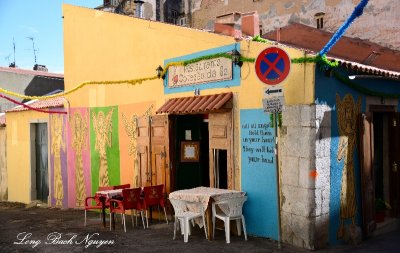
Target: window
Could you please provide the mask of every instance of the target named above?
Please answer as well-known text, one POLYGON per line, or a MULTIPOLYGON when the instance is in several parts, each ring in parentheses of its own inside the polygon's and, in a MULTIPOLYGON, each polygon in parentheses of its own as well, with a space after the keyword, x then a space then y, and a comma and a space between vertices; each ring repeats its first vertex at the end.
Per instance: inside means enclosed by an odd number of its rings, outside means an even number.
POLYGON ((179 20, 179 25, 182 26, 186 26, 187 24, 187 18, 185 17, 181 18, 179 20))
POLYGON ((325 14, 326 13, 320 12, 314 15, 315 20, 316 18, 317 25, 317 29, 323 29, 324 23, 324 22, 323 18, 325 14))
POLYGON ((317 27, 318 29, 322 29, 323 27, 323 17, 321 17, 317 19, 317 27))
POLYGON ((114 6, 118 6, 119 2, 118 0, 111 0, 111 5, 114 6))
POLYGON ((178 12, 177 11, 172 9, 171 12, 171 18, 176 19, 178 16, 178 12))

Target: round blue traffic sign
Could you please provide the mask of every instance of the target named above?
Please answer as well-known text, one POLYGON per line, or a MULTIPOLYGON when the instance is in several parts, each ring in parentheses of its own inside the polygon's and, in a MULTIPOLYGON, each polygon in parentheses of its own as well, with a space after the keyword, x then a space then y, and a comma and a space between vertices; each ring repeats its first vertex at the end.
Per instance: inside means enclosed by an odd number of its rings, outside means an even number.
POLYGON ((269 47, 261 52, 258 56, 255 63, 255 70, 258 77, 263 83, 270 85, 275 85, 282 82, 288 75, 290 70, 290 60, 288 54, 283 50, 277 47, 269 47))

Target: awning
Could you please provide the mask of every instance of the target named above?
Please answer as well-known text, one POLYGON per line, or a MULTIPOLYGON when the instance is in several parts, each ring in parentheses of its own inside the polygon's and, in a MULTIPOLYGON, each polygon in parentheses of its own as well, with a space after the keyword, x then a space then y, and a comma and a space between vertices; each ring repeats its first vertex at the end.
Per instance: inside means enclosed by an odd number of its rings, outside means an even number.
POLYGON ((232 100, 231 99, 233 94, 231 92, 227 93, 223 93, 210 95, 200 96, 187 97, 175 98, 170 99, 162 106, 157 110, 157 114, 163 113, 174 114, 183 114, 206 113, 211 112, 220 111, 224 109, 231 108, 232 107, 227 106, 228 102, 232 100))

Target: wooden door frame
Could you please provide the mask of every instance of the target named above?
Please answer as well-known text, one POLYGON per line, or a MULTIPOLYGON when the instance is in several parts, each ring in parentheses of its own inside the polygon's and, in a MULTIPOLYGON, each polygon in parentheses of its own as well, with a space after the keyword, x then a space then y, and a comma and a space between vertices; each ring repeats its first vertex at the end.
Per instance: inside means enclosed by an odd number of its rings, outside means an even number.
POLYGON ((218 149, 227 150, 227 183, 228 189, 235 189, 235 179, 234 170, 233 151, 234 153, 233 144, 234 143, 233 136, 233 110, 227 110, 229 111, 221 112, 209 113, 209 165, 210 187, 216 187, 214 183, 215 179, 214 168, 214 154, 213 150, 218 149), (218 121, 214 122, 214 118, 221 117, 222 121, 219 125, 218 121))
POLYGON ((376 227, 375 219, 375 178, 373 165, 374 161, 374 140, 373 119, 372 112, 361 113, 360 125, 359 123, 360 129, 359 149, 360 163, 361 187, 362 224, 363 232, 364 236, 368 236, 372 234, 376 227))

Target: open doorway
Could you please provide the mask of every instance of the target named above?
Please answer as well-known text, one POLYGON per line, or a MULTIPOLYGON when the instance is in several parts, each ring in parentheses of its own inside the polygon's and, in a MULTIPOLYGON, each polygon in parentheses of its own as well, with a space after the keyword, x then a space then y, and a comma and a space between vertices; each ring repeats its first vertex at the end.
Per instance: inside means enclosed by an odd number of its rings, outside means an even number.
POLYGON ((48 132, 47 123, 32 123, 30 131, 31 131, 31 200, 39 200, 44 203, 48 203, 49 191, 49 184, 48 161, 48 132))
POLYGON ((398 166, 400 158, 400 128, 398 125, 399 117, 399 113, 395 113, 393 108, 388 107, 387 109, 373 112, 373 136, 374 150, 373 169, 374 179, 375 201, 375 219, 378 229, 383 226, 387 226, 387 224, 397 220, 400 216, 399 204, 400 198, 400 179, 398 166))
POLYGON ((209 138, 207 114, 196 114, 194 115, 173 115, 172 117, 174 128, 174 144, 176 168, 176 190, 185 189, 203 186, 210 187, 209 174, 209 138))

